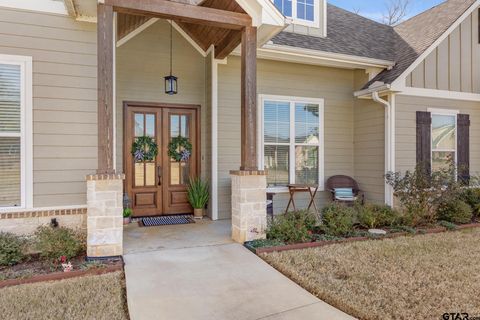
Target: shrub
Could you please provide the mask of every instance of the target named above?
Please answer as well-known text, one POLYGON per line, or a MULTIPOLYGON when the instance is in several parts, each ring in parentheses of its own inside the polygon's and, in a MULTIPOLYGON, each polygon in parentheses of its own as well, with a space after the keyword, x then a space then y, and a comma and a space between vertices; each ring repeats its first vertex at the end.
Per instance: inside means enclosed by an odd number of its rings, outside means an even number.
POLYGON ((25 241, 22 237, 15 235, 11 233, 0 232, 0 266, 11 266, 16 264, 23 260, 24 256, 24 251, 25 241))
POLYGON ((471 207, 463 201, 456 199, 458 200, 444 202, 439 206, 438 213, 440 219, 453 223, 458 224, 463 224, 471 222, 473 216, 471 207))
POLYGON ((342 204, 334 203, 322 209, 322 221, 323 223, 321 227, 325 234, 339 237, 346 236, 352 233, 355 222, 355 216, 356 218, 355 210, 352 208, 342 204))
POLYGON ((276 240, 288 243, 294 243, 307 242, 312 240, 312 231, 317 223, 316 217, 312 213, 305 211, 297 211, 289 212, 281 216, 276 217, 270 223, 267 229, 267 238, 271 240, 276 240))
POLYGON ((438 216, 438 208, 441 203, 452 201, 459 198, 463 186, 462 181, 456 179, 457 170, 454 161, 450 160, 449 165, 445 168, 429 173, 422 164, 418 164, 413 172, 407 171, 403 177, 398 172, 394 173, 390 172, 386 174, 386 182, 393 187, 395 196, 398 198, 405 213, 405 217, 409 219, 409 225, 414 226, 436 223, 438 216))
POLYGON ((464 189, 461 194, 461 199, 471 207, 472 211, 474 217, 480 217, 480 188, 467 188, 469 189, 464 189))
POLYGON ((40 226, 35 233, 35 248, 39 251, 42 258, 54 261, 58 259, 62 256, 64 256, 68 259, 75 257, 85 251, 85 237, 78 232, 64 227, 54 228, 47 226, 40 226))
POLYGON ((363 206, 357 206, 356 209, 358 213, 358 220, 361 226, 371 229, 375 228, 384 227, 388 227, 393 225, 397 223, 399 219, 399 213, 394 210, 390 206, 372 204, 367 204, 363 206))
POLYGON ((279 240, 273 239, 257 239, 259 240, 254 240, 249 243, 249 245, 253 248, 259 248, 268 247, 281 246, 285 244, 285 243, 279 240))
POLYGON ((133 214, 133 210, 130 208, 124 208, 123 211, 123 216, 124 218, 128 218, 132 216, 133 214))

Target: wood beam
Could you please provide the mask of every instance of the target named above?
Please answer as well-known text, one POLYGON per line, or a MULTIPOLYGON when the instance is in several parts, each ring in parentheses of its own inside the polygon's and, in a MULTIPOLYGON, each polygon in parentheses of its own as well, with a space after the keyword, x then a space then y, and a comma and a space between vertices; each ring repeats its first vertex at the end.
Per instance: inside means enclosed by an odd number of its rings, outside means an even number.
POLYGON ((98 14, 97 35, 98 77, 98 116, 98 168, 97 173, 102 174, 108 174, 115 173, 114 166, 114 154, 113 156, 114 144, 113 130, 114 122, 113 115, 114 111, 113 102, 113 41, 114 37, 113 26, 113 7, 108 5, 98 4, 97 12, 98 14))
POLYGON ((113 6, 115 11, 121 13, 143 15, 166 19, 170 19, 181 22, 198 24, 230 29, 240 30, 247 26, 251 26, 252 22, 251 17, 244 13, 240 13, 193 5, 165 0, 105 0, 105 4, 113 6))
POLYGON ((250 171, 258 169, 257 162, 257 139, 256 135, 257 127, 257 68, 256 64, 257 36, 257 27, 245 27, 242 33, 241 73, 241 166, 240 170, 250 171))
POLYGON ((218 59, 223 59, 227 57, 241 42, 242 40, 242 32, 234 30, 231 30, 215 47, 215 58, 218 59))

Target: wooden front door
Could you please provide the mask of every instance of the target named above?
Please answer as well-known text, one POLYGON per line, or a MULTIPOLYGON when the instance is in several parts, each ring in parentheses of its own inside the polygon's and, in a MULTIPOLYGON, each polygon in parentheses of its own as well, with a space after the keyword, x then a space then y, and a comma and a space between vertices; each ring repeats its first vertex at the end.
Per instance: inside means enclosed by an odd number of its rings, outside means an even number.
POLYGON ((199 175, 200 165, 199 122, 199 106, 125 103, 124 114, 124 168, 126 176, 125 187, 131 201, 131 206, 136 217, 147 216, 192 213, 192 208, 188 203, 186 189, 189 179, 199 175), (132 152, 132 144, 137 138, 144 136, 153 137, 158 146, 158 155, 154 161, 135 161, 132 152), (192 145, 192 154, 187 161, 178 162, 168 157, 168 146, 172 138, 180 136, 187 137, 192 145))

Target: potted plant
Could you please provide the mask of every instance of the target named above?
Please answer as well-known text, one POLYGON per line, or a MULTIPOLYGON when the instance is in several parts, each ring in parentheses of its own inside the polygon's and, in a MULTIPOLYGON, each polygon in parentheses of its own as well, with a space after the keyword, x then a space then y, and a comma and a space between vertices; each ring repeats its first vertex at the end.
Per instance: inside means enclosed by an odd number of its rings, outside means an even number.
POLYGON ((124 225, 128 225, 131 221, 131 217, 133 213, 132 209, 130 208, 124 208, 123 213, 123 223, 124 225))
POLYGON ((187 194, 188 200, 191 205, 194 209, 194 219, 202 219, 204 214, 204 209, 209 199, 209 187, 207 182, 203 182, 200 178, 191 178, 188 185, 187 190, 187 194))

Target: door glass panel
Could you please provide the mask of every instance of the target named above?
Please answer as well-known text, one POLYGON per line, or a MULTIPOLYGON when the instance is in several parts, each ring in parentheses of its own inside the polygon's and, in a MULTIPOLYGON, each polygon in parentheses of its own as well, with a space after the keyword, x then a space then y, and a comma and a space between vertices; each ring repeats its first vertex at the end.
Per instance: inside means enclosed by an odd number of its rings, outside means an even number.
POLYGON ((155 163, 153 162, 147 162, 149 163, 145 163, 145 176, 146 186, 154 186, 155 184, 156 177, 155 176, 155 163))
POLYGON ((185 137, 189 137, 189 117, 186 115, 182 115, 181 118, 181 136, 185 137))
POLYGON ((146 135, 152 137, 156 136, 155 135, 155 115, 151 114, 147 114, 146 117, 146 135))
POLYGON ((178 137, 180 134, 180 117, 177 115, 171 115, 170 118, 170 133, 171 137, 178 137))
POLYGON ((135 137, 139 137, 144 135, 144 115, 142 114, 135 114, 134 118, 135 126, 134 133, 135 131, 135 137))
POLYGON ((318 147, 302 146, 297 146, 295 149, 295 179, 296 183, 303 184, 317 184, 318 182, 319 167, 318 156, 318 147))
POLYGON ((145 178, 144 171, 144 163, 135 163, 134 171, 135 181, 135 186, 139 187, 144 186, 144 180, 145 182, 144 176, 145 178))
POLYGON ((180 163, 178 162, 171 162, 170 165, 170 175, 171 179, 170 184, 173 185, 179 185, 180 183, 180 163))
POLYGON ((182 176, 181 184, 187 184, 189 183, 190 175, 190 167, 189 163, 182 162, 181 164, 181 168, 182 176))

